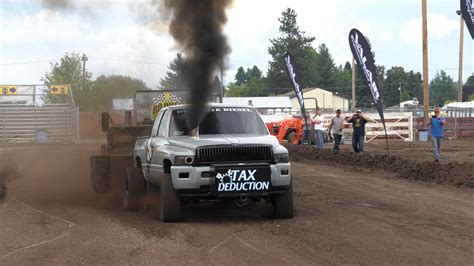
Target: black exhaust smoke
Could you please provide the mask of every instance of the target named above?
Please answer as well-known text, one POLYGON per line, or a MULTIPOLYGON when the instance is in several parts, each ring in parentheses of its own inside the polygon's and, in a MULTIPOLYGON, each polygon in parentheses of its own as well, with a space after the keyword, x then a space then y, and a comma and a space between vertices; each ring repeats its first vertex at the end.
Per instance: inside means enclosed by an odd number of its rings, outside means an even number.
POLYGON ((227 42, 227 38, 223 33, 223 27, 227 20, 226 9, 231 6, 232 0, 165 0, 164 5, 165 9, 171 12, 171 21, 169 27, 170 33, 178 44, 178 47, 183 51, 185 63, 184 76, 184 82, 186 89, 190 91, 189 100, 191 107, 187 121, 189 128, 193 129, 197 127, 201 120, 212 88, 212 82, 214 77, 218 72, 225 57, 229 54, 231 50, 227 42))

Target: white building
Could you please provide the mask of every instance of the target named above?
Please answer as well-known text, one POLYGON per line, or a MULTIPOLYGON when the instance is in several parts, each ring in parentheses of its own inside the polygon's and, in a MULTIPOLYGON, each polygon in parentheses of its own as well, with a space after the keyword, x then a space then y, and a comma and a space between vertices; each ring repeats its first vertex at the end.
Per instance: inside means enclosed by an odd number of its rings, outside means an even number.
POLYGON ((223 103, 227 104, 231 104, 248 105, 254 107, 259 113, 264 115, 267 114, 286 113, 290 113, 293 106, 292 102, 288 96, 270 96, 266 97, 223 97, 223 103))
MULTIPOLYGON (((303 90, 303 96, 306 109, 311 112, 315 111, 317 107, 324 109, 334 109, 349 110, 349 99, 338 95, 335 93, 319 88, 308 88, 303 90)), ((280 95, 283 96, 289 96, 291 100, 292 105, 295 110, 299 110, 300 106, 298 101, 295 95, 294 91, 280 95)))

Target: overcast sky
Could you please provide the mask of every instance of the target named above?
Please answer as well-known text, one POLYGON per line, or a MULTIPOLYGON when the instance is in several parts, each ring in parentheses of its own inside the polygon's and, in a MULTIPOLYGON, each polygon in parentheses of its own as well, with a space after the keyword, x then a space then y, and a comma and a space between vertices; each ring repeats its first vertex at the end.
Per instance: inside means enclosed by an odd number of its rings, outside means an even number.
MULTIPOLYGON (((160 16, 147 0, 73 0, 69 5, 56 8, 43 4, 54 0, 0 0, 0 84, 41 84, 41 78, 50 68, 50 61, 58 60, 67 52, 85 53, 89 58, 87 68, 94 76, 116 74, 130 76, 144 80, 148 86, 155 88, 165 73, 169 62, 178 52, 171 37, 167 32, 166 25, 153 23, 160 16)), ((256 65, 265 73, 270 59, 267 50, 270 44, 269 39, 278 37, 278 18, 288 6, 297 11, 299 27, 310 36, 315 36, 314 47, 326 43, 337 64, 343 64, 351 58, 347 37, 351 28, 357 28, 371 40, 376 57, 376 63, 387 66, 403 66, 406 70, 422 71, 421 19, 421 0, 415 0, 271 0, 236 0, 228 12, 228 22, 225 28, 232 50, 228 60, 225 82, 233 81, 238 66, 249 67, 256 65)), ((457 82, 459 47, 459 16, 455 13, 459 6, 459 0, 428 0, 429 74, 430 80, 438 70, 444 69, 457 82)), ((474 72, 473 42, 466 28, 464 33, 464 80, 474 72)))

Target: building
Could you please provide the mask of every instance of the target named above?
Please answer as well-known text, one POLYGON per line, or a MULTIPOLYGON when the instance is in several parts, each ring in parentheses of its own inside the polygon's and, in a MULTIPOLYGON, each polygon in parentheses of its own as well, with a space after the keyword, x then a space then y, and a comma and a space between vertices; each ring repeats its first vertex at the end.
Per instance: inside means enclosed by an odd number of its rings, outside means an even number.
MULTIPOLYGON (((319 88, 308 88, 303 90, 303 96, 306 109, 311 112, 315 112, 316 108, 318 107, 322 109, 334 109, 349 110, 349 99, 338 95, 335 93, 319 88)), ((295 95, 294 91, 280 95, 281 96, 289 96, 291 100, 292 106, 297 110, 300 108, 299 103, 295 95)))
POLYGON ((270 96, 266 97, 223 97, 223 103, 228 104, 248 105, 254 107, 259 113, 264 115, 268 114, 285 113, 290 113, 293 107, 292 102, 288 96, 270 96))

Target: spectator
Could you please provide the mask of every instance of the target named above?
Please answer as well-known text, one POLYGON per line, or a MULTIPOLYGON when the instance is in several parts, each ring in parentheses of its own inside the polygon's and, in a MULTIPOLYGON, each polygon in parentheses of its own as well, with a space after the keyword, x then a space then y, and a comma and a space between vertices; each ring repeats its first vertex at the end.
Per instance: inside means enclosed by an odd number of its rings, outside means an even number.
POLYGON ((341 142, 342 136, 342 132, 343 128, 344 120, 341 116, 341 110, 337 109, 339 110, 336 110, 336 116, 332 118, 330 124, 328 128, 329 132, 329 135, 333 134, 334 141, 334 145, 333 152, 335 153, 339 153, 339 146, 341 142))
MULTIPOLYGON (((306 144, 311 143, 311 137, 312 125, 312 121, 311 116, 309 112, 306 112, 306 123, 303 127, 303 136, 301 142, 301 144, 306 144)), ((305 122, 304 118, 303 121, 304 122, 305 122)))
POLYGON ((316 125, 314 126, 315 132, 316 144, 318 149, 323 149, 324 147, 324 138, 323 140, 324 132, 324 116, 322 115, 320 110, 318 110, 316 114, 313 118, 313 123, 316 125))
POLYGON ((345 119, 347 123, 352 123, 353 125, 352 145, 355 153, 359 154, 363 152, 363 147, 365 132, 365 124, 368 122, 375 122, 375 121, 366 116, 363 115, 361 110, 359 108, 354 115, 350 118, 349 117, 345 119))
POLYGON ((431 125, 431 138, 435 162, 439 162, 441 151, 441 144, 444 134, 444 125, 446 124, 446 120, 444 117, 440 117, 440 108, 436 107, 434 111, 435 114, 431 117, 427 125, 431 125))

